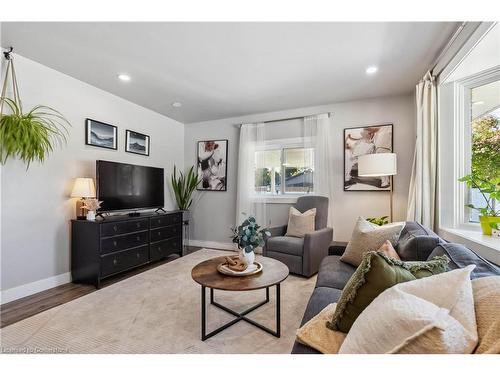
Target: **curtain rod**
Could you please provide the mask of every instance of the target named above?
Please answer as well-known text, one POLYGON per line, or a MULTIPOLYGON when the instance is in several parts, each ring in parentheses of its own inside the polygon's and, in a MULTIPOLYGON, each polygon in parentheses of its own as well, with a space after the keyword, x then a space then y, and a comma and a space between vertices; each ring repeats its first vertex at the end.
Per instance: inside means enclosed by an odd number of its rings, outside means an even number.
MULTIPOLYGON (((306 115, 293 117, 277 119, 265 121, 256 121, 254 122, 266 123, 264 124, 270 123, 286 121, 301 119, 303 119, 306 117, 312 116, 316 116, 322 114, 328 114, 328 117, 332 117, 332 112, 324 112, 320 113, 306 115)), ((235 126, 240 127, 241 127, 242 123, 237 123, 239 124, 234 124, 235 126)))

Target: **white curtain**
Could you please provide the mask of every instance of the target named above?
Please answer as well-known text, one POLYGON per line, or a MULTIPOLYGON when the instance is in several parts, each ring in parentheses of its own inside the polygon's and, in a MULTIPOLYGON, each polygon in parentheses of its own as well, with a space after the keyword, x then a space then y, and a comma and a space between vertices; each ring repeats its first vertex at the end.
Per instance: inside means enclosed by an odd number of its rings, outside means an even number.
POLYGON ((254 124, 243 124, 240 129, 239 154, 238 161, 237 197, 236 208, 237 206, 236 219, 236 225, 239 225, 246 217, 246 215, 254 215, 258 223, 262 226, 267 226, 268 224, 265 199, 258 199, 255 189, 255 151, 263 148, 265 139, 265 123, 256 123, 254 124))
POLYGON ((423 79, 417 84, 416 89, 417 129, 416 142, 412 172, 410 183, 407 212, 407 220, 416 221, 430 228, 434 228, 435 224, 436 204, 437 164, 437 98, 435 78, 428 71, 423 79))
POLYGON ((309 139, 314 149, 314 173, 313 178, 314 190, 314 194, 317 195, 329 197, 328 225, 332 228, 333 218, 333 163, 332 159, 333 155, 332 148, 330 147, 332 122, 329 114, 321 114, 319 115, 304 117, 304 139, 309 139))

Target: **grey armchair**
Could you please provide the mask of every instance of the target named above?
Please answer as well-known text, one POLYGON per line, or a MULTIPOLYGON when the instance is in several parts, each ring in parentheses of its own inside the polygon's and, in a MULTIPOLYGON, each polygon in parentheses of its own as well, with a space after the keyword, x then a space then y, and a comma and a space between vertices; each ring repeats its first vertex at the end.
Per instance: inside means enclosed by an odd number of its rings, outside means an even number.
POLYGON ((320 196, 304 196, 298 198, 294 207, 302 213, 312 208, 316 208, 315 227, 316 231, 306 234, 304 238, 300 238, 285 236, 287 229, 287 225, 283 226, 270 228, 271 236, 266 241, 263 251, 263 255, 279 260, 287 265, 291 273, 309 277, 318 272, 320 263, 324 257, 328 256, 329 247, 333 237, 333 229, 327 227, 328 211, 328 206, 329 198, 320 196))

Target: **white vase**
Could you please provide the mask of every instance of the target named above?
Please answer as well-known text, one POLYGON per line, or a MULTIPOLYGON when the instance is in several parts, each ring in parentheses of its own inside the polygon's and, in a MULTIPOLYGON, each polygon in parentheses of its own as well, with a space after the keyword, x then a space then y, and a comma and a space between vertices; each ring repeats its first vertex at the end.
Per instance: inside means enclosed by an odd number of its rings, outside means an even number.
POLYGON ((239 252, 239 259, 244 262, 247 266, 253 264, 255 260, 255 255, 254 251, 252 251, 248 253, 243 249, 242 248, 239 252))
POLYGON ((95 215, 95 211, 88 211, 86 217, 87 220, 91 221, 95 221, 96 216, 95 215))

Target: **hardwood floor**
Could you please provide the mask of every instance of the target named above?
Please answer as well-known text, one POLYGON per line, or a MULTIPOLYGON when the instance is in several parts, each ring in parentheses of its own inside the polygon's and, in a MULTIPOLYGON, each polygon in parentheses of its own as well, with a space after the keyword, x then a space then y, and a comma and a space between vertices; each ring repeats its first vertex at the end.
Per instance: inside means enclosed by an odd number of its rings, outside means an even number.
MULTIPOLYGON (((0 306, 0 317, 1 323, 0 328, 4 327, 70 301, 96 291, 95 287, 91 285, 68 283, 4 304, 0 306)), ((108 286, 137 274, 177 259, 177 255, 152 264, 148 264, 130 271, 103 280, 101 288, 104 288, 108 286)), ((186 255, 192 253, 201 249, 201 247, 193 247, 191 246, 186 248, 186 255)))

